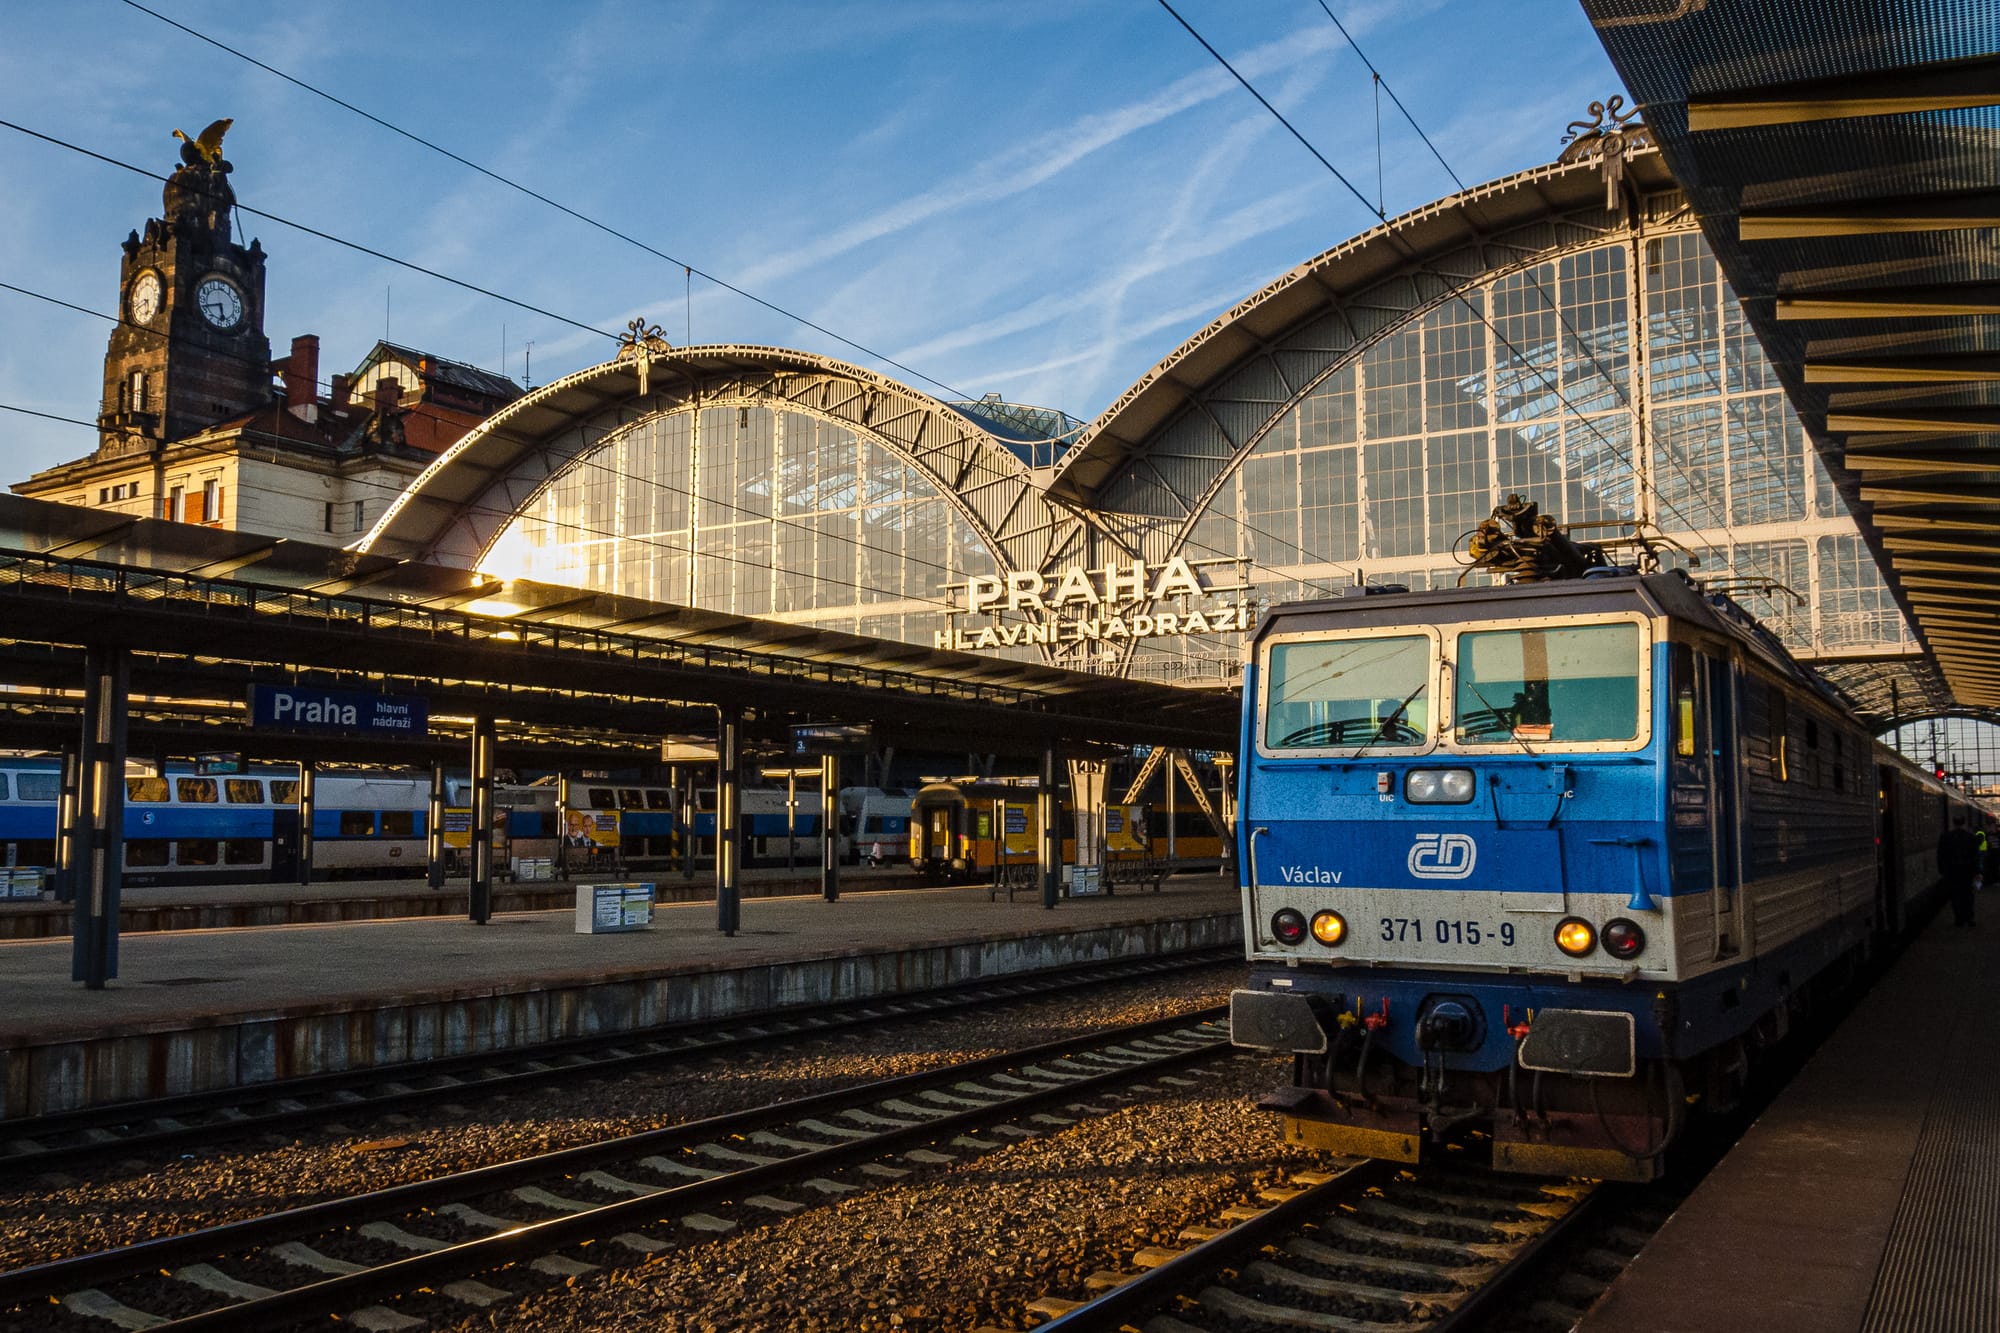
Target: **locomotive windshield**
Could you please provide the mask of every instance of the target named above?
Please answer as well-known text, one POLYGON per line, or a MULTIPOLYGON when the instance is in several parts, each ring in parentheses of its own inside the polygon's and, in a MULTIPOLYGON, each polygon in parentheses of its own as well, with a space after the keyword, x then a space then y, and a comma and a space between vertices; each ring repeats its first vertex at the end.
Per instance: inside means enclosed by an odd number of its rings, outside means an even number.
POLYGON ((1274 644, 1270 653, 1266 690, 1264 748, 1269 751, 1347 746, 1409 746, 1423 743, 1429 734, 1430 686, 1435 641, 1426 635, 1385 637, 1362 637, 1274 644))
POLYGON ((1641 655, 1639 626, 1629 623, 1530 628, 1466 632, 1458 637, 1453 734, 1457 743, 1628 741, 1640 736, 1639 682, 1641 655))

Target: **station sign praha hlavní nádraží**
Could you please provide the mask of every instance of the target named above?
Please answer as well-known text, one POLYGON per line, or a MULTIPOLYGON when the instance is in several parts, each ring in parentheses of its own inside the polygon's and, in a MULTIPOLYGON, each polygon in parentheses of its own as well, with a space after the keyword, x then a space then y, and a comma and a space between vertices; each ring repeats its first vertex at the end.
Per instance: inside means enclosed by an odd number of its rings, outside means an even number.
POLYGON ((389 695, 298 686, 249 686, 251 721, 253 728, 302 731, 355 736, 419 738, 428 735, 428 700, 422 697, 389 695))

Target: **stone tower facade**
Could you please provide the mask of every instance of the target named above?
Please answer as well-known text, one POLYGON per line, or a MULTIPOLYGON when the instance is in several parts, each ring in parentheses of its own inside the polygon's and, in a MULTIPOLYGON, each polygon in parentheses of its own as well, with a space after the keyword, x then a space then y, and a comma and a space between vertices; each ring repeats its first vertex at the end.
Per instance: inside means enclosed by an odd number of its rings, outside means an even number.
POLYGON ((132 232, 123 244, 120 277, 120 322, 111 335, 106 357, 99 457, 110 457, 150 450, 197 433, 213 423, 264 407, 273 401, 270 344, 264 330, 265 255, 256 239, 242 247, 231 237, 235 196, 227 178, 232 166, 220 157, 221 133, 212 127, 200 140, 183 143, 182 163, 163 188, 163 216, 148 220, 143 234, 132 232))

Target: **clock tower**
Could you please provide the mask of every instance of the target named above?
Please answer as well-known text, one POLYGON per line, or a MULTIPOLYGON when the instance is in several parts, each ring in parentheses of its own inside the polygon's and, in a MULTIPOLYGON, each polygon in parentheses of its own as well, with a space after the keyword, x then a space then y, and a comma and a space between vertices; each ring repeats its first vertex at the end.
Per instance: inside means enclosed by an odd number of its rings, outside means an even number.
POLYGON ((233 167, 221 157, 221 140, 231 122, 222 119, 192 140, 180 132, 182 162, 163 188, 164 217, 147 220, 143 236, 133 231, 123 244, 118 325, 111 334, 106 355, 98 457, 106 458, 152 450, 273 402, 270 344, 264 330, 265 255, 256 239, 247 248, 232 241, 234 194, 227 178, 233 167))

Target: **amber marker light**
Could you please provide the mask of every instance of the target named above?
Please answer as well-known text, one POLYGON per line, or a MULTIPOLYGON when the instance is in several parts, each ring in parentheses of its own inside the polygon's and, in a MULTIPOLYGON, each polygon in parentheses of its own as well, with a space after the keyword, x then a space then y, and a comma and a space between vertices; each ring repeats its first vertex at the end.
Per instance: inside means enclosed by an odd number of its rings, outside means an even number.
POLYGON ((1311 931, 1315 939, 1321 944, 1329 948, 1336 947, 1344 941, 1347 933, 1347 923, 1339 913, 1329 910, 1322 910, 1314 915, 1311 921, 1311 931))
POLYGON ((1580 958, 1592 952, 1596 945, 1596 933, 1592 926, 1581 918, 1571 917, 1560 922, 1555 931, 1555 941, 1560 949, 1569 956, 1580 958))

